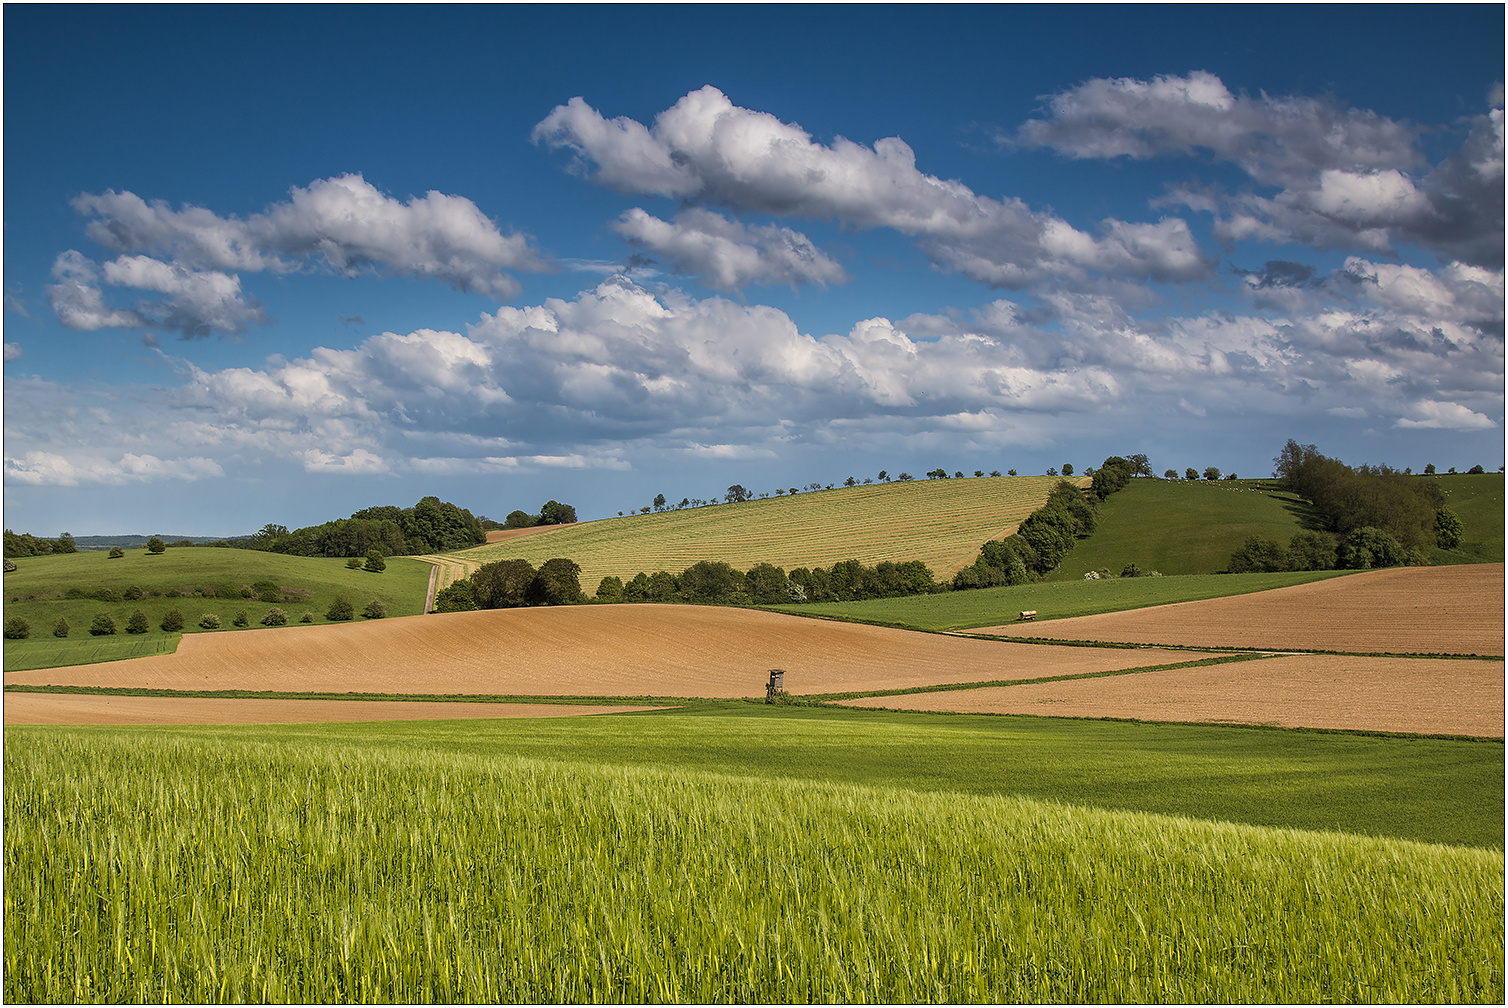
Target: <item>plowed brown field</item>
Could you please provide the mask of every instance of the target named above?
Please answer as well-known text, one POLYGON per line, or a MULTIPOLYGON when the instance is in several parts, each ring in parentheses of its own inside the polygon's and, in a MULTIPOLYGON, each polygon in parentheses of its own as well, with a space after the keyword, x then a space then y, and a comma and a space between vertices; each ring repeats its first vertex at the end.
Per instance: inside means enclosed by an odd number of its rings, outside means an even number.
POLYGON ((176 654, 81 666, 6 673, 5 683, 125 686, 186 690, 243 689, 283 691, 600 696, 762 697, 769 668, 786 669, 785 688, 799 694, 885 689, 1114 670, 1189 660, 1188 653, 1149 649, 1070 648, 978 640, 816 620, 754 610, 672 605, 616 605, 502 610, 407 617, 372 622, 184 636, 176 654))
POLYGON ((1006 636, 1208 647, 1240 647, 1279 650, 1319 650, 1372 653, 1504 655, 1504 564, 1374 570, 1324 581, 1234 597, 1165 605, 1123 612, 975 629, 968 632, 1006 636))
POLYGON ((1293 655, 1214 666, 1127 674, 1102 678, 853 700, 847 705, 912 710, 1131 718, 1153 721, 1274 724, 1280 726, 1504 737, 1504 665, 1503 661, 1355 657, 1327 655, 1293 655))
POLYGON ((4 724, 250 724, 458 719, 561 717, 655 709, 651 707, 623 706, 397 701, 292 700, 248 698, 213 698, 9 693, 4 700, 4 724))

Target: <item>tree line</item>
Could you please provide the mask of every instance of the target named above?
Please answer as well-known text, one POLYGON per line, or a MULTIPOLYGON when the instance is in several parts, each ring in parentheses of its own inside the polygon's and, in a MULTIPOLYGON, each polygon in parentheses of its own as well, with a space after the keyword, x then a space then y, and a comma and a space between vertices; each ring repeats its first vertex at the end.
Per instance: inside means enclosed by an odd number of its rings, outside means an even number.
POLYGON ((481 521, 469 511, 433 496, 426 496, 412 507, 380 506, 357 511, 349 517, 291 531, 282 525, 267 524, 253 536, 209 544, 301 556, 340 557, 368 556, 375 550, 383 556, 411 555, 459 550, 485 543, 486 537, 481 521))
MULTIPOLYGON (((1232 572, 1351 569, 1428 564, 1430 548, 1451 549, 1459 545, 1464 528, 1458 516, 1446 507, 1443 491, 1435 480, 1417 477, 1384 464, 1351 466, 1338 459, 1325 456, 1313 445, 1302 445, 1290 438, 1274 460, 1274 475, 1281 486, 1311 503, 1321 529, 1298 531, 1287 545, 1259 536, 1252 536, 1232 555, 1228 568, 1232 572)), ((1433 475, 1433 464, 1425 472, 1433 475)))
POLYGON ((18 534, 7 528, 3 532, 3 557, 13 558, 73 553, 79 551, 71 533, 65 532, 55 539, 40 538, 27 533, 18 534))

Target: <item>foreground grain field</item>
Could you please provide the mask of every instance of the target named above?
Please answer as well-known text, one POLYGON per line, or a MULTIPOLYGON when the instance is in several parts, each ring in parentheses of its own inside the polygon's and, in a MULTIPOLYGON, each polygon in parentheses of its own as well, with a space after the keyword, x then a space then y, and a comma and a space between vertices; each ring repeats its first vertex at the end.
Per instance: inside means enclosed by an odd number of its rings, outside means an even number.
POLYGON ((282 699, 21 693, 9 693, 4 700, 5 725, 81 724, 107 725, 182 724, 280 724, 326 722, 450 720, 456 719, 565 717, 655 709, 640 706, 402 701, 291 700, 282 699))
POLYGON ((637 696, 760 697, 772 667, 786 670, 785 689, 798 694, 904 689, 932 685, 1092 673, 1179 662, 1205 656, 1181 651, 1060 647, 970 639, 808 619, 754 610, 674 605, 621 605, 497 610, 389 619, 370 623, 272 629, 248 633, 186 637, 176 654, 102 664, 6 673, 5 684, 88 685, 164 689, 632 697, 637 696))
POLYGON ((1008 636, 1186 646, 1379 653, 1504 655, 1504 563, 1441 567, 1393 568, 1241 596, 1042 622, 978 628, 971 633, 1008 636))
POLYGON ((1287 655, 1221 665, 1153 671, 1098 678, 849 700, 846 705, 892 709, 1171 721, 1459 735, 1502 738, 1504 734, 1504 662, 1487 660, 1386 658, 1326 655, 1287 655))

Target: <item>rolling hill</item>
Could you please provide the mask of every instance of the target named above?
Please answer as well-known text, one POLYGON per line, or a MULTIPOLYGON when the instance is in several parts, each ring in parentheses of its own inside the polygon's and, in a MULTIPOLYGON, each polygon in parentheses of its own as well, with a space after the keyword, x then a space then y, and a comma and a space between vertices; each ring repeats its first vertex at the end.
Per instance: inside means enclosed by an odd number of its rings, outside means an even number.
POLYGON ((614 575, 627 580, 639 572, 665 571, 676 574, 701 560, 724 561, 743 571, 763 561, 784 568, 827 566, 852 558, 866 564, 921 560, 942 580, 973 561, 983 542, 1009 534, 1029 514, 1044 503, 1057 476, 958 478, 873 484, 684 510, 672 510, 558 527, 523 538, 497 542, 446 555, 447 559, 475 566, 498 560, 521 558, 536 566, 553 557, 569 557, 582 568, 582 588, 591 593, 604 576, 614 575))

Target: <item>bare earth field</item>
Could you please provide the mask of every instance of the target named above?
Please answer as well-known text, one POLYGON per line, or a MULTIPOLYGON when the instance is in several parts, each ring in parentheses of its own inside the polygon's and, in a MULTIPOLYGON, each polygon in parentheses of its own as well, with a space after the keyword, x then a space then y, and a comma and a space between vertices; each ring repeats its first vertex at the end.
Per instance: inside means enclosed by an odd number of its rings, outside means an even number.
POLYGON ((975 629, 968 632, 1005 636, 1226 648, 1240 647, 1279 650, 1319 650, 1380 653, 1504 655, 1504 564, 1379 569, 1319 582, 1234 597, 1151 607, 1132 611, 975 629))
POLYGON ((1384 658, 1325 655, 1289 655, 1216 666, 1136 673, 1101 678, 852 700, 846 705, 894 709, 1081 717, 1113 717, 1155 721, 1267 724, 1278 726, 1504 737, 1504 661, 1384 658))
POLYGON ((1108 671, 1190 660, 1189 653, 1150 648, 1120 649, 1058 647, 979 640, 817 620, 752 610, 680 605, 616 605, 500 610, 405 617, 378 621, 185 636, 175 654, 83 666, 5 673, 6 684, 89 685, 189 690, 240 689, 280 691, 598 696, 761 697, 771 668, 786 670, 785 689, 796 694, 873 690, 1108 671))
POLYGON ((292 700, 271 699, 125 696, 9 693, 4 700, 4 724, 248 724, 459 719, 561 717, 658 709, 658 707, 401 701, 292 700))

